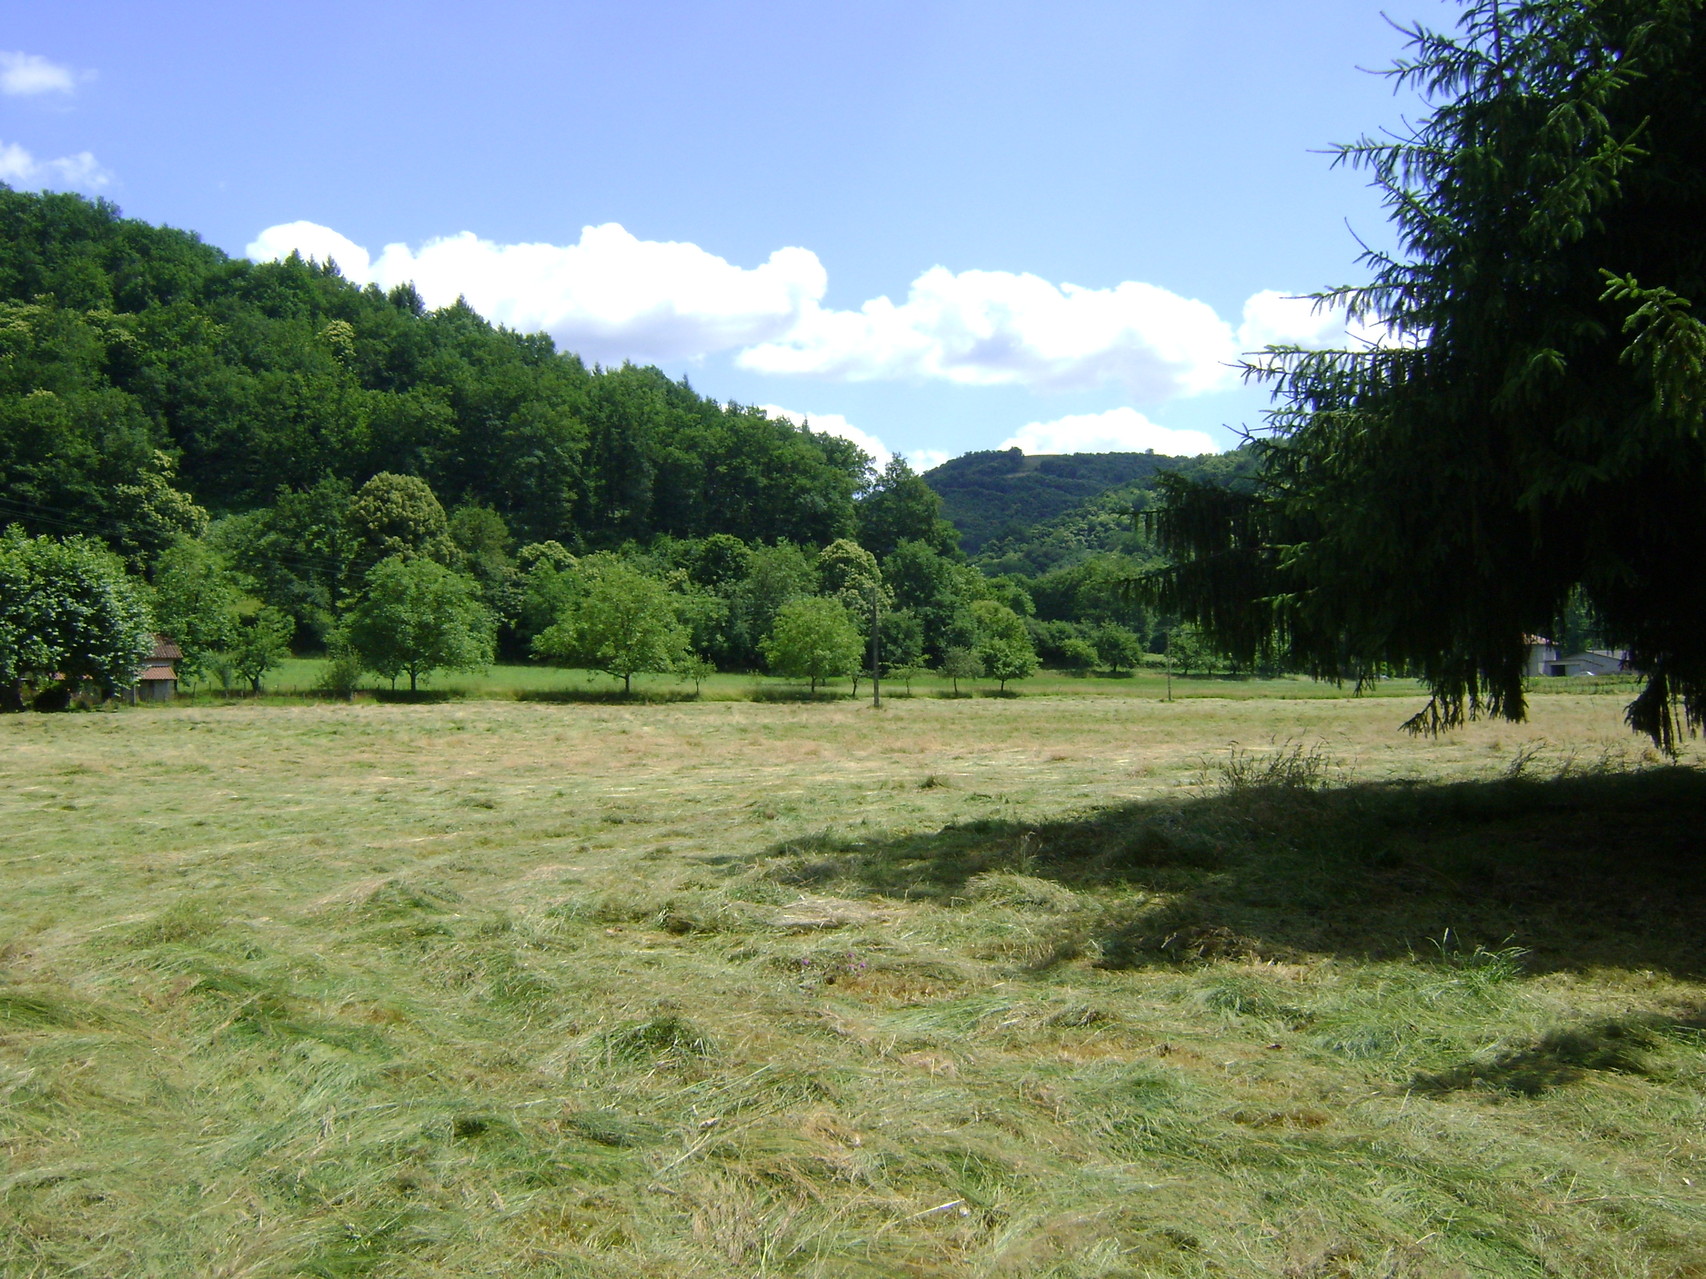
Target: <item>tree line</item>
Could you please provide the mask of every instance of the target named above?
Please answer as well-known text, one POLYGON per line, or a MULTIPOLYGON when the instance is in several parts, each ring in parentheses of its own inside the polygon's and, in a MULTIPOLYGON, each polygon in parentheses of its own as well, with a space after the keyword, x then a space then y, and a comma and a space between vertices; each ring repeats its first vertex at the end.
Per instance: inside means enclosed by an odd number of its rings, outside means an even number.
POLYGON ((1004 684, 1045 662, 1066 667, 1129 666, 1156 645, 1162 619, 1131 602, 1121 584, 1150 559, 1104 546, 993 572, 967 561, 937 494, 899 458, 879 471, 853 443, 705 397, 652 367, 590 368, 547 338, 491 326, 462 302, 429 312, 412 288, 357 288, 330 263, 234 260, 188 233, 124 218, 109 202, 0 189, 0 522, 19 589, 4 604, 14 639, 0 640, 0 675, 11 703, 54 674, 117 688, 147 624, 179 643, 187 677, 255 688, 289 652, 322 653, 345 684, 364 671, 416 684, 431 671, 502 659, 576 662, 628 681, 641 671, 792 671, 813 682, 847 672, 869 648, 873 605, 885 667, 902 672, 929 667, 1004 684), (114 627, 86 663, 63 642, 37 644, 79 573, 105 593, 114 627), (623 635, 616 616, 654 628, 623 635))

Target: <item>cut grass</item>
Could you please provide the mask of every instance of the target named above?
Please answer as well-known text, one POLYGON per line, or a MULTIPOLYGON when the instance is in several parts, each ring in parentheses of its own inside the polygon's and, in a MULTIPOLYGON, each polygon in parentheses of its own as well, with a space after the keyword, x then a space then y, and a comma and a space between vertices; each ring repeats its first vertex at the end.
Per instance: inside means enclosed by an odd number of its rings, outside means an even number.
POLYGON ((1547 696, 1529 726, 1483 725, 1431 745, 1395 733, 1407 710, 1389 701, 1224 699, 899 699, 889 708, 749 702, 247 706, 0 720, 0 1146, 0 1270, 7 1274, 1072 1276, 1687 1275, 1706 1252, 1706 1064, 1698 840, 1706 783, 1692 767, 1656 768, 1620 730, 1614 698, 1547 696))

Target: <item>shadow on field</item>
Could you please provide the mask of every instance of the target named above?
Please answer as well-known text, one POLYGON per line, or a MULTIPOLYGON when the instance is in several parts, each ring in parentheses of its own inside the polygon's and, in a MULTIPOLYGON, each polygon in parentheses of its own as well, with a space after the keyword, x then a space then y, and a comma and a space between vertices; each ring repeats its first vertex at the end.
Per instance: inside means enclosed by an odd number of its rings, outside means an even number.
POLYGON ((1415 1091, 1435 1095, 1472 1090, 1535 1096, 1579 1080, 1595 1072, 1651 1077, 1665 1074, 1666 1066, 1662 1050, 1667 1040, 1699 1044, 1706 1025, 1699 1009, 1682 1016, 1641 1014, 1552 1030, 1530 1042, 1489 1057, 1476 1057, 1443 1071, 1419 1073, 1410 1084, 1415 1091))
POLYGON ((1683 767, 1647 771, 1444 784, 1237 785, 1193 798, 1150 800, 1038 825, 992 820, 857 842, 829 835, 772 846, 762 856, 765 875, 785 885, 960 905, 1037 888, 1061 917, 1061 942, 1039 964, 1088 952, 1109 968, 1232 957, 1275 958, 1319 953, 1371 960, 1406 956, 1458 963, 1520 947, 1528 971, 1606 966, 1665 970, 1679 977, 1706 977, 1706 775, 1683 767))
POLYGON ((761 703, 830 702, 847 701, 857 695, 842 689, 827 689, 811 690, 808 686, 786 685, 759 685, 753 689, 750 696, 752 701, 761 703))
POLYGON ((628 693, 619 688, 607 689, 553 689, 517 691, 514 696, 517 701, 528 702, 568 704, 608 704, 629 705, 670 703, 698 700, 700 695, 692 688, 636 689, 628 693))

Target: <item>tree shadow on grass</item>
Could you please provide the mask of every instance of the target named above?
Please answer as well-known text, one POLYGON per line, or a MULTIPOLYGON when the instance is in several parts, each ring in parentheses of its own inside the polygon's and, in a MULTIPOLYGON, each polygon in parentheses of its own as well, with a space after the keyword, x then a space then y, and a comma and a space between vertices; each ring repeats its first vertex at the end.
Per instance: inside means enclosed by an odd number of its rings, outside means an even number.
POLYGON ((1580 1080, 1594 1072, 1649 1077, 1666 1073, 1665 1041, 1683 1041, 1698 1047, 1706 1024, 1698 1009, 1682 1017, 1640 1014, 1551 1030, 1531 1042, 1459 1064, 1442 1071, 1419 1073, 1411 1083, 1412 1090, 1437 1096, 1459 1091, 1480 1091, 1532 1097, 1580 1080))
POLYGON ((844 689, 819 689, 814 691, 807 686, 791 685, 759 685, 751 692, 751 701, 766 703, 840 702, 850 700, 853 695, 844 689))
POLYGON ((1111 968, 1240 956, 1278 959, 1323 954, 1371 960, 1458 949, 1522 947, 1528 971, 1613 967, 1664 970, 1680 977, 1706 978, 1706 775, 1681 767, 1638 772, 1443 784, 1373 783, 1327 788, 1304 785, 1241 785, 1213 794, 1139 802, 1051 822, 975 821, 928 832, 855 841, 827 835, 775 845, 759 855, 766 876, 788 885, 971 907, 988 872, 1004 872, 1048 880, 1082 893, 1078 942, 1064 941, 1061 955, 1090 952, 1111 968))
POLYGON ((549 689, 517 691, 514 696, 517 701, 540 703, 622 705, 670 703, 699 700, 701 695, 690 688, 637 689, 628 694, 619 688, 609 689, 549 689))

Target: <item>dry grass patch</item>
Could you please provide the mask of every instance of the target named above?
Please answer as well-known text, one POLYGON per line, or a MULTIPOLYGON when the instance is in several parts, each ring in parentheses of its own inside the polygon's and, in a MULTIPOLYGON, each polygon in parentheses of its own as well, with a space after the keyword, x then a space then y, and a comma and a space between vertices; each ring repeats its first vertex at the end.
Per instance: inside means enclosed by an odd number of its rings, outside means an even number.
POLYGON ((1546 696, 1528 727, 1480 726, 1437 744, 1400 738, 1398 700, 901 699, 879 714, 849 703, 442 704, 232 708, 0 720, 0 1150, 0 1269, 9 1274, 479 1275, 1687 1275, 1706 1252, 1706 1067, 1698 847, 1706 790, 1693 768, 1654 768, 1619 731, 1615 698, 1546 696))

